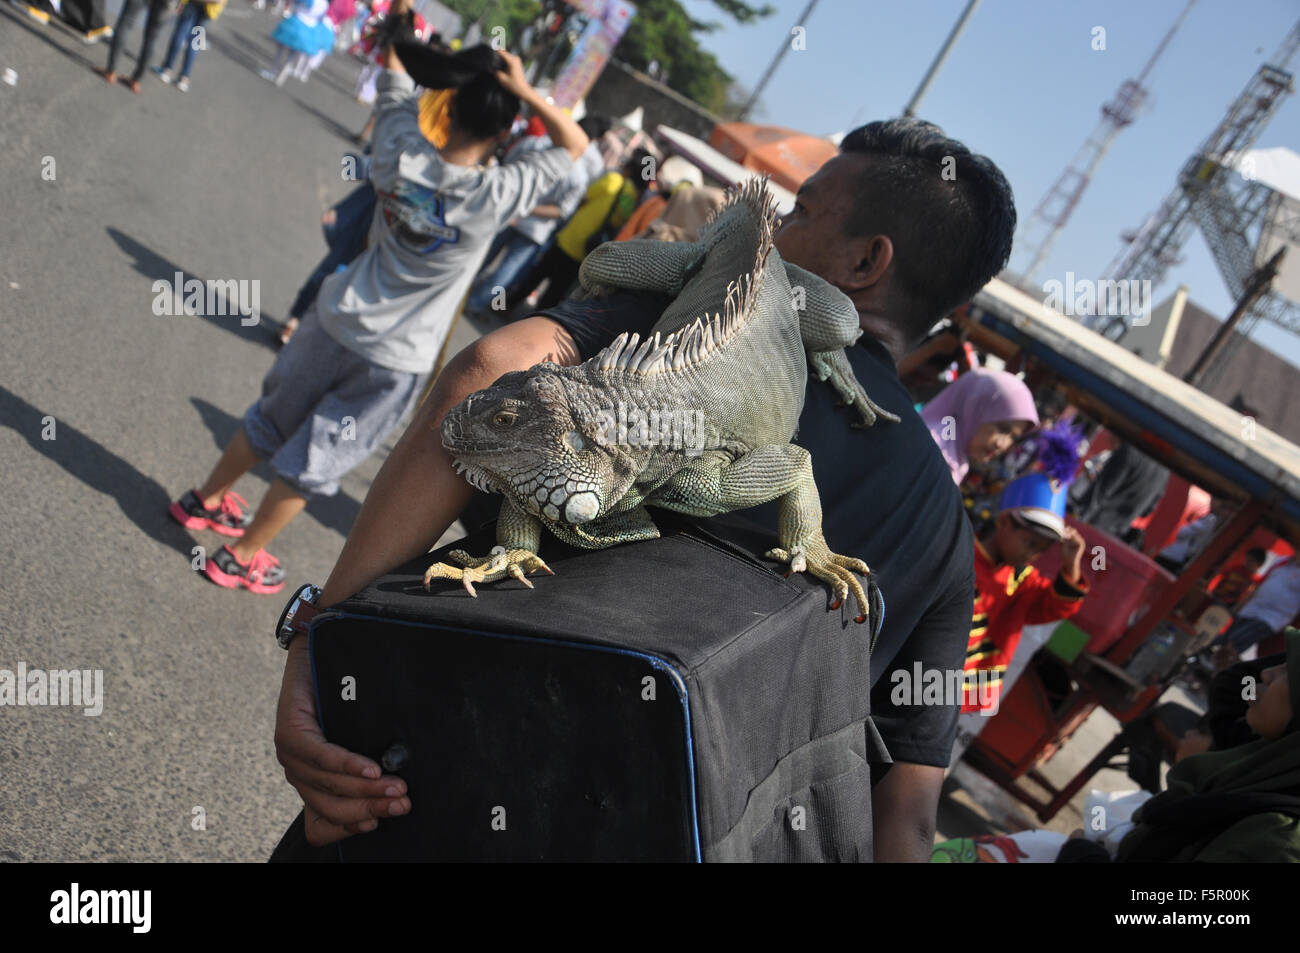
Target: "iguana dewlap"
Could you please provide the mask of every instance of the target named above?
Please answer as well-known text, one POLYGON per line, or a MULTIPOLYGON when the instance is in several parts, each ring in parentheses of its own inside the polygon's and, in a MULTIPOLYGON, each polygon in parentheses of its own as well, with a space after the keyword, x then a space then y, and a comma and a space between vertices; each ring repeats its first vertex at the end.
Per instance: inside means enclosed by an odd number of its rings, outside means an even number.
POLYGON ((843 349, 860 335, 857 312, 845 296, 820 278, 782 261, 773 246, 774 208, 764 180, 756 179, 733 191, 692 243, 637 241, 603 244, 586 258, 579 277, 587 291, 646 290, 675 296, 646 341, 626 333, 590 360, 571 368, 548 363, 505 375, 449 412, 442 423, 442 442, 470 483, 505 497, 497 527, 498 547, 481 560, 455 550, 449 555, 465 568, 435 564, 424 577, 460 580, 473 595, 473 584, 512 577, 531 587, 527 572, 550 571, 538 555, 543 527, 571 545, 595 549, 659 536, 647 506, 703 518, 779 499, 778 547, 766 555, 831 583, 835 609, 852 591, 864 622, 870 605, 857 575, 870 572, 862 560, 830 552, 821 530, 821 507, 808 451, 791 443, 801 413, 808 364, 871 424, 879 415, 898 420, 873 404, 854 377, 843 349))

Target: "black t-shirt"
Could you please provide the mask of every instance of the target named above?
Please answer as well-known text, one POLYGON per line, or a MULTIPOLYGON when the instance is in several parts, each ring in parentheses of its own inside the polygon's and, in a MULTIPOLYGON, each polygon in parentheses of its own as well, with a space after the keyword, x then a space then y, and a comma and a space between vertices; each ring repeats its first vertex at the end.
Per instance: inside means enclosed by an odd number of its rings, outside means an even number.
MULTIPOLYGON (((809 450, 823 509, 823 532, 832 551, 863 558, 877 574, 887 608, 872 662, 872 716, 894 760, 947 767, 959 705, 901 706, 891 703, 892 671, 903 670, 912 678, 916 661, 926 670, 961 671, 970 634, 974 586, 974 537, 949 469, 900 380, 891 357, 880 343, 864 335, 847 353, 856 376, 873 400, 902 418, 897 425, 882 420, 867 429, 850 428, 858 412, 835 406, 838 398, 830 386, 810 376, 795 443, 809 450)), ((583 360, 587 360, 624 330, 647 334, 671 299, 660 295, 622 292, 591 300, 569 299, 541 313, 568 329, 583 360)), ((757 524, 775 533, 777 506, 776 502, 710 519, 710 529, 757 524)))

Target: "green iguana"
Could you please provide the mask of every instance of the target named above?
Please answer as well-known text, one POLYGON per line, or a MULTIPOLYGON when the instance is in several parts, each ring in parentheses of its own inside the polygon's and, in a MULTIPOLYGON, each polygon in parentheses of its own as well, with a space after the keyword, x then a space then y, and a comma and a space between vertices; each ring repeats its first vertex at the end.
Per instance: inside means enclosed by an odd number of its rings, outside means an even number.
POLYGON ((863 560, 833 553, 823 538, 821 506, 808 451, 791 443, 802 409, 808 364, 871 424, 879 416, 899 420, 872 403, 854 376, 844 351, 860 334, 857 312, 847 297, 819 277, 781 260, 772 243, 776 214, 764 179, 755 179, 733 191, 690 244, 638 240, 600 245, 583 262, 579 278, 588 293, 630 288, 675 296, 646 341, 625 333, 581 366, 564 367, 548 362, 505 375, 449 412, 442 423, 442 442, 472 485, 505 495, 497 527, 497 545, 488 557, 474 558, 457 549, 448 556, 466 568, 431 565, 424 579, 459 579, 473 596, 473 584, 512 577, 531 587, 527 572, 552 572, 538 555, 543 525, 567 544, 594 549, 659 536, 646 506, 703 518, 779 499, 778 547, 766 555, 831 583, 836 610, 852 591, 863 623, 870 606, 856 574, 870 572, 863 560))

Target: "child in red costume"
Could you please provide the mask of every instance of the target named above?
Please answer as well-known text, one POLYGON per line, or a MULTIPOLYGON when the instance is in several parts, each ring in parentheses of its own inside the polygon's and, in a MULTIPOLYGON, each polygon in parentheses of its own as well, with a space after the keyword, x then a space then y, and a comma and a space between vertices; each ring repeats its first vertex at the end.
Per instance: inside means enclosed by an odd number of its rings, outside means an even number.
POLYGON ((1229 607, 1234 607, 1254 582, 1267 559, 1267 552, 1258 546, 1247 551, 1243 559, 1233 563, 1223 571, 1218 582, 1211 591, 1217 600, 1229 607))
POLYGON ((965 660, 962 714, 996 711, 1000 701, 1001 679, 1017 647, 1024 626, 1062 620, 1077 613, 1088 590, 1080 568, 1085 542, 1079 533, 1063 523, 1065 488, 1056 488, 1044 473, 1032 473, 1009 484, 999 502, 999 512, 992 531, 976 541, 976 588, 971 635, 965 660), (1062 547, 1062 568, 1054 579, 1045 578, 1029 563, 1058 541, 1062 547))

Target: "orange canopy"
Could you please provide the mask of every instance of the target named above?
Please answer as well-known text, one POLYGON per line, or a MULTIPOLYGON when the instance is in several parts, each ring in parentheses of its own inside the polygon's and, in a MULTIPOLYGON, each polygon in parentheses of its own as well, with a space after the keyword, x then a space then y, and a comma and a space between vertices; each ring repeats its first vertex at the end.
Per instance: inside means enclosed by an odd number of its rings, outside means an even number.
POLYGON ((716 126, 710 135, 709 143, 729 158, 749 169, 770 174, 773 181, 793 192, 825 162, 838 153, 837 147, 828 140, 780 127, 755 125, 746 123, 724 123, 716 126))

